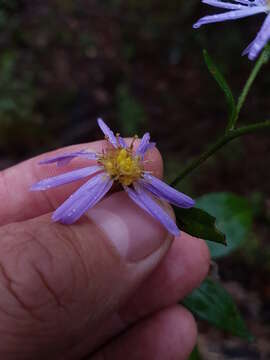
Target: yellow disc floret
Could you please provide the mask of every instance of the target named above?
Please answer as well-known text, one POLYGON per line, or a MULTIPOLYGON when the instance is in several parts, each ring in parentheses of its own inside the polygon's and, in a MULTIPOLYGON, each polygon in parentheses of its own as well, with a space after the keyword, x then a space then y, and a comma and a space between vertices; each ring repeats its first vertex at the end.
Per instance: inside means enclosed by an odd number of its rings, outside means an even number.
POLYGON ((124 148, 119 148, 117 149, 113 149, 109 150, 100 157, 99 161, 104 167, 107 173, 115 180, 119 181, 123 185, 128 186, 130 185, 141 177, 143 171, 142 166, 141 160, 139 156, 134 156, 131 148, 126 149, 124 148))

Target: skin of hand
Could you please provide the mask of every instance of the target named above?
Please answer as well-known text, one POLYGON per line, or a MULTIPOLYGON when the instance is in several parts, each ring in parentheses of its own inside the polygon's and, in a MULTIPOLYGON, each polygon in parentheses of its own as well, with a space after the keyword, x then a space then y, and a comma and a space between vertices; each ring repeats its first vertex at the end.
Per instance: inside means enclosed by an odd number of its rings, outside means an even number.
MULTIPOLYGON (((204 279, 209 270, 209 253, 204 241, 184 234, 173 239, 160 224, 132 202, 124 192, 117 192, 109 195, 72 226, 51 222, 51 214, 83 181, 42 192, 28 192, 31 185, 44 178, 89 165, 89 161, 76 159, 63 168, 51 165, 43 166, 37 165, 40 160, 61 153, 85 148, 100 152, 104 146, 104 140, 88 144, 72 146, 37 157, 0 172, 0 358, 6 360, 57 359, 70 360, 75 359, 96 360, 109 359, 150 360, 182 360, 187 359, 196 342, 197 331, 195 322, 191 314, 177 303, 204 279)), ((162 177, 162 159, 157 149, 152 149, 146 155, 147 167, 157 177, 162 177)))

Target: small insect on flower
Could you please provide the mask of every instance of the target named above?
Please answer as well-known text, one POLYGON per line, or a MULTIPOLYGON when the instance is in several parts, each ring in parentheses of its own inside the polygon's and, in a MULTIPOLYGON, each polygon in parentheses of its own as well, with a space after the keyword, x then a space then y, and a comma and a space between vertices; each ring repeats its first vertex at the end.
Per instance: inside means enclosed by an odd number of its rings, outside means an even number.
POLYGON ((270 39, 270 0, 233 0, 233 2, 228 2, 221 0, 202 0, 202 2, 211 6, 228 10, 227 12, 203 17, 199 20, 193 25, 194 28, 198 28, 206 24, 234 20, 250 16, 261 13, 266 13, 267 16, 262 26, 255 39, 251 43, 244 51, 242 55, 248 55, 249 60, 254 60, 265 46, 270 39))
POLYGON ((101 153, 88 152, 84 150, 65 154, 41 161, 40 164, 48 164, 55 163, 59 166, 65 165, 76 158, 82 158, 96 161, 95 165, 90 166, 71 171, 60 175, 42 180, 31 187, 31 191, 42 191, 69 183, 92 175, 93 176, 76 191, 60 206, 55 211, 52 216, 53 221, 58 221, 65 224, 71 224, 78 220, 85 212, 99 202, 111 188, 114 182, 120 184, 134 202, 151 216, 158 220, 168 231, 174 235, 178 235, 180 232, 174 221, 158 203, 158 200, 164 200, 179 207, 188 208, 194 206, 194 200, 184 194, 179 192, 155 177, 150 172, 145 170, 144 166, 145 164, 144 157, 147 151, 156 145, 150 141, 150 136, 147 132, 141 140, 136 150, 134 150, 134 143, 138 136, 135 136, 129 147, 121 136, 112 132, 102 119, 98 119, 98 124, 103 132, 108 143, 108 148, 101 153))

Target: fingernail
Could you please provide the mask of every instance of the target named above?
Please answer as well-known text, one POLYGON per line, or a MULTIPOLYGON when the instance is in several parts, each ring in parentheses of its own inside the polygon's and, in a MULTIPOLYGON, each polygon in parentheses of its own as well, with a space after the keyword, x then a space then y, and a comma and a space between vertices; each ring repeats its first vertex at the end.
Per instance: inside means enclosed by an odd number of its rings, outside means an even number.
POLYGON ((135 204, 124 192, 119 192, 113 194, 101 202, 92 209, 88 211, 87 216, 104 232, 106 236, 111 242, 122 258, 129 262, 137 262, 146 258, 154 253, 163 245, 166 240, 171 237, 163 226, 135 204))

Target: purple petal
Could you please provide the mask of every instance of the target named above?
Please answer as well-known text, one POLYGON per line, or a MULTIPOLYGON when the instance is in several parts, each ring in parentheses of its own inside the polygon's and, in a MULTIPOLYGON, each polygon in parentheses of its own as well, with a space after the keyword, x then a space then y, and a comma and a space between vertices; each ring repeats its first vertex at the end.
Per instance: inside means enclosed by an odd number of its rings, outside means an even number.
POLYGON ((248 54, 248 58, 253 61, 258 55, 270 39, 270 13, 266 18, 261 28, 256 37, 248 47, 244 50, 243 55, 244 55, 248 54))
POLYGON ((136 155, 142 156, 143 157, 146 152, 147 151, 149 147, 150 135, 149 133, 145 133, 143 137, 140 142, 139 146, 136 151, 136 155))
POLYGON ((87 182, 82 186, 64 202, 61 206, 57 208, 52 217, 53 221, 59 221, 65 224, 71 224, 78 220, 85 212, 99 202, 111 188, 113 181, 110 177, 104 174, 99 174, 94 177, 87 182))
POLYGON ((153 193, 156 196, 162 199, 167 201, 176 206, 183 208, 189 208, 194 206, 195 205, 195 201, 186 195, 176 190, 157 178, 147 173, 143 175, 145 180, 140 180, 140 184, 149 191, 153 193))
POLYGON ((249 54, 249 52, 251 48, 252 47, 255 40, 253 40, 245 49, 242 53, 242 56, 244 56, 248 54, 249 54))
POLYGON ((78 157, 94 160, 98 159, 96 153, 92 152, 88 152, 83 150, 80 151, 62 154, 61 155, 46 159, 40 161, 39 164, 44 165, 42 164, 46 164, 57 163, 57 166, 61 166, 66 165, 75 158, 78 157))
POLYGON ((101 118, 98 118, 98 124, 101 129, 106 137, 107 137, 111 144, 116 148, 118 147, 118 144, 116 136, 114 134, 101 118))
POLYGON ((252 7, 246 7, 245 9, 239 10, 230 11, 225 13, 217 14, 203 17, 197 22, 193 25, 193 28, 198 28, 203 25, 205 24, 234 20, 250 16, 260 13, 262 13, 266 11, 266 7, 262 6, 254 7, 256 6, 252 7))
POLYGON ((208 5, 220 8, 228 9, 233 10, 237 10, 242 8, 245 6, 238 4, 234 4, 225 2, 218 0, 202 0, 202 3, 208 4, 208 5))
POLYGON ((242 4, 250 6, 259 6, 266 5, 266 1, 268 0, 253 0, 255 1, 249 0, 234 0, 234 1, 239 3, 242 4))
POLYGON ((151 212, 148 210, 140 199, 137 193, 132 189, 130 187, 124 186, 124 189, 127 193, 130 198, 140 207, 144 210, 151 216, 152 216, 151 212))
POLYGON ((120 136, 117 137, 120 147, 121 146, 123 148, 127 148, 127 145, 124 139, 120 136))
POLYGON ((156 143, 154 142, 149 142, 148 146, 147 147, 146 152, 151 149, 155 147, 156 145, 156 143))
POLYGON ((69 197, 69 198, 56 209, 52 217, 54 221, 56 221, 60 220, 62 215, 68 212, 68 211, 72 206, 74 203, 78 203, 82 197, 82 195, 88 194, 101 180, 104 175, 104 173, 99 174, 94 176, 80 187, 72 194, 69 197))
POLYGON ((99 166, 90 166, 92 167, 87 167, 76 170, 71 171, 57 176, 44 179, 37 183, 32 186, 30 190, 33 191, 42 191, 46 190, 79 180, 95 173, 102 170, 103 168, 99 166))
POLYGON ((165 212, 162 207, 158 205, 156 201, 151 198, 152 197, 147 194, 147 191, 143 189, 144 188, 137 183, 135 184, 134 184, 138 201, 137 203, 140 207, 140 203, 141 203, 146 207, 153 217, 163 224, 164 227, 172 234, 176 236, 180 234, 180 231, 177 226, 173 219, 165 212))

